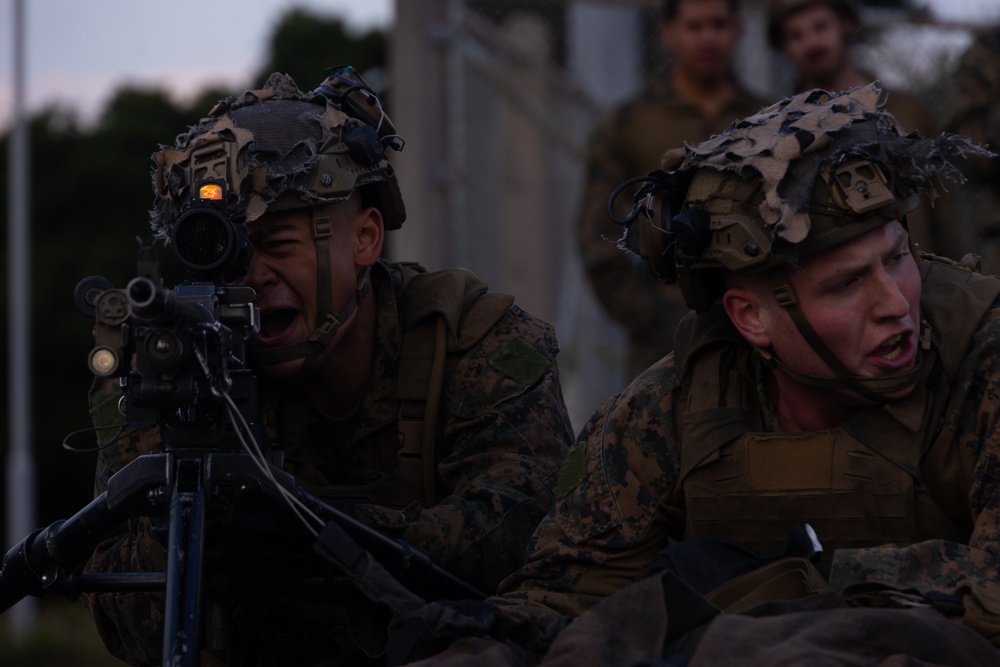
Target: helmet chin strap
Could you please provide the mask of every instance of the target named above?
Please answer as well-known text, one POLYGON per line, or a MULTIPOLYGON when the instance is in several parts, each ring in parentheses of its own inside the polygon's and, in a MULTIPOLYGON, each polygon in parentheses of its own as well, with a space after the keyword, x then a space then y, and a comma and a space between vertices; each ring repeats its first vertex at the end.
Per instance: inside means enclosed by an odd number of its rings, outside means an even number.
MULTIPOLYGON (((780 306, 785 308, 799 332, 816 353, 834 373, 834 377, 825 377, 809 374, 793 369, 766 350, 756 349, 769 367, 778 369, 791 378, 801 383, 826 389, 837 389, 846 388, 877 404, 884 403, 887 399, 884 395, 914 386, 918 380, 922 362, 922 355, 918 356, 915 366, 910 371, 877 378, 860 376, 852 374, 815 331, 803 313, 793 289, 783 271, 773 271, 772 290, 780 306)), ((929 345, 929 331, 922 331, 920 339, 921 350, 929 345)))
POLYGON ((370 288, 370 269, 366 267, 357 273, 357 288, 349 301, 340 312, 334 313, 332 301, 332 276, 329 247, 331 224, 329 216, 322 214, 328 207, 315 207, 313 215, 313 236, 315 241, 317 262, 317 321, 313 330, 305 341, 275 348, 255 351, 255 360, 263 366, 303 358, 306 362, 295 372, 294 377, 310 374, 316 368, 322 355, 332 342, 340 328, 357 309, 358 305, 366 296, 370 288))

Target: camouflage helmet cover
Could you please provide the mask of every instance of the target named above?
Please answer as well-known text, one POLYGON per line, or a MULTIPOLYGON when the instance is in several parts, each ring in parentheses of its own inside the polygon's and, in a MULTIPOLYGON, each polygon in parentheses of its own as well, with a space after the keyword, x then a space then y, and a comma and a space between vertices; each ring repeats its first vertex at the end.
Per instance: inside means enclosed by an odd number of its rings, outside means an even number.
MULTIPOLYGON (((881 110, 882 94, 876 83, 839 93, 813 90, 785 99, 731 125, 725 132, 699 144, 666 151, 661 161, 662 170, 649 176, 662 184, 636 196, 637 206, 678 239, 667 254, 690 307, 703 311, 717 295, 719 270, 742 272, 765 270, 839 244, 903 216, 917 205, 920 191, 936 196, 934 182, 943 177, 958 183, 965 180, 949 158, 989 152, 956 134, 927 138, 905 133, 890 113, 881 110), (678 221, 691 209, 705 218, 696 243, 681 235, 678 221), (672 219, 656 214, 657 208, 681 213, 672 219), (663 192, 670 203, 654 203, 663 192)), ((642 236, 629 225, 619 245, 656 262, 649 251, 642 251, 642 236)))
MULTIPOLYGON (((150 224, 157 236, 169 241, 172 228, 195 192, 196 180, 209 178, 222 179, 227 183, 229 216, 248 224, 268 212, 344 201, 359 187, 370 185, 388 229, 398 229, 405 218, 405 209, 392 166, 380 146, 359 147, 348 145, 351 130, 374 125, 347 112, 342 99, 316 91, 304 94, 288 75, 272 73, 262 89, 248 91, 238 98, 221 99, 202 120, 177 137, 175 146, 163 146, 152 156, 154 201, 150 224)), ((366 95, 373 102, 377 136, 373 141, 400 149, 402 144, 373 93, 366 95)), ((357 81, 364 82, 351 68, 340 68, 357 81)))

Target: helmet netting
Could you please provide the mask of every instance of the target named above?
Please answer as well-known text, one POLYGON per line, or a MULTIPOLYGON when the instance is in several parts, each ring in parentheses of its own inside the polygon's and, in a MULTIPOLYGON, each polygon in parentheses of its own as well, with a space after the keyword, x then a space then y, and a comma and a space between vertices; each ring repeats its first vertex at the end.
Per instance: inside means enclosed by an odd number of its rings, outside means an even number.
POLYGON ((990 153, 967 138, 948 134, 925 138, 916 133, 906 134, 892 115, 879 109, 883 103, 878 85, 874 83, 840 93, 812 90, 783 100, 731 125, 725 132, 701 143, 667 151, 660 162, 664 171, 680 173, 701 169, 731 172, 748 181, 760 180, 764 197, 759 207, 760 220, 774 236, 790 243, 798 243, 807 237, 811 226, 809 212, 817 177, 824 163, 840 161, 852 155, 868 157, 888 171, 895 180, 896 188, 904 197, 924 191, 936 197, 936 182, 942 178, 963 183, 965 178, 949 160, 954 157, 990 153))

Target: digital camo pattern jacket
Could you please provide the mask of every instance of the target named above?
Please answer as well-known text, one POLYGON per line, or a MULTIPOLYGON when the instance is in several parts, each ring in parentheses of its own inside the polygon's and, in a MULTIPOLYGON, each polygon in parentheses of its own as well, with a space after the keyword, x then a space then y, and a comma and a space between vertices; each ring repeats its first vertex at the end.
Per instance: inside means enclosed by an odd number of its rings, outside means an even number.
MULTIPOLYGON (((616 187, 629 178, 645 175, 659 168, 661 157, 666 150, 700 142, 726 129, 733 121, 756 113, 763 104, 744 91, 714 118, 706 118, 696 109, 679 98, 670 85, 663 81, 612 111, 591 136, 587 153, 585 184, 577 238, 585 274, 599 302, 612 319, 625 328, 629 336, 628 379, 632 379, 671 350, 674 329, 687 310, 678 287, 659 282, 650 274, 645 264, 621 252, 616 246, 623 229, 608 217, 608 199, 616 187)), ((632 203, 624 195, 618 205, 617 215, 622 215, 632 203)))
MULTIPOLYGON (((626 390, 604 403, 585 426, 561 471, 556 505, 533 535, 528 565, 500 585, 501 594, 490 600, 511 616, 532 619, 542 629, 562 615, 576 617, 633 580, 670 539, 685 539, 687 518, 678 481, 682 463, 682 449, 676 435, 686 402, 685 387, 673 354, 637 378, 626 390)), ((924 469, 916 489, 933 483, 949 489, 938 500, 950 499, 955 513, 967 517, 964 540, 928 539, 912 544, 885 544, 888 539, 834 553, 831 583, 838 588, 867 580, 964 595, 966 623, 1000 645, 1000 407, 1000 304, 994 294, 983 301, 992 304, 975 326, 970 322, 971 343, 956 350, 940 349, 938 357, 954 368, 954 380, 940 392, 945 410, 932 432, 952 442, 949 458, 941 471, 924 469)), ((936 322, 969 320, 972 310, 961 289, 952 290, 932 314, 924 301, 925 319, 934 314, 936 322)), ((771 431, 760 375, 762 365, 747 354, 746 371, 756 378, 756 396, 748 396, 752 421, 771 431)), ((947 341, 934 336, 935 347, 947 348, 947 341)), ((895 402, 882 409, 888 421, 895 402)))
MULTIPOLYGON (((392 536, 403 538, 429 555, 435 562, 486 591, 494 591, 498 582, 523 563, 526 542, 538 521, 552 505, 556 473, 573 436, 560 387, 556 359, 558 348, 553 328, 511 304, 511 297, 484 294, 487 287, 466 270, 424 274, 422 269, 381 262, 373 271, 373 292, 378 298, 377 344, 371 384, 352 416, 331 420, 306 409, 309 437, 286 447, 286 464, 307 489, 335 488, 338 496, 350 493, 350 483, 394 466, 399 404, 395 396, 403 324, 416 310, 443 309, 449 326, 449 357, 438 422, 437 505, 427 508, 414 501, 398 507, 361 504, 357 515, 392 536), (390 454, 379 454, 386 442, 394 443, 390 454), (500 302, 499 312, 482 317, 500 302)), ((110 651, 134 664, 157 664, 160 659, 162 607, 159 597, 140 594, 108 594, 93 597, 87 605, 110 651)), ((133 517, 124 531, 101 544, 87 568, 93 571, 155 570, 164 568, 164 550, 152 536, 148 519, 133 517)), ((103 492, 111 475, 137 456, 159 449, 156 432, 133 432, 101 452, 94 490, 103 492)), ((96 424, 120 423, 113 387, 98 384, 90 399, 96 424)), ((310 638, 284 637, 274 639, 297 650, 310 638)), ((308 619, 296 623, 293 631, 308 633, 308 619)), ((377 636, 367 651, 377 653, 384 638, 377 636)), ((315 627, 316 632, 334 634, 337 628, 315 627)), ((302 658, 294 664, 313 664, 302 658)))

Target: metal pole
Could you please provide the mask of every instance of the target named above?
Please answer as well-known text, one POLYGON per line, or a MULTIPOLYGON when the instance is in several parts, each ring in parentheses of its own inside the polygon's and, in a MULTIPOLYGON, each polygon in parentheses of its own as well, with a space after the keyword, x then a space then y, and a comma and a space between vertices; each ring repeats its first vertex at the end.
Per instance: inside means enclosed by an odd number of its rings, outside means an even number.
POLYGON ((445 23, 452 37, 444 46, 446 50, 446 79, 445 83, 447 130, 447 140, 448 200, 446 229, 451 240, 452 256, 444 258, 444 266, 470 267, 476 265, 469 253, 469 231, 466 193, 469 184, 465 157, 467 146, 465 106, 467 94, 464 77, 464 57, 458 39, 461 34, 462 15, 464 10, 462 0, 448 0, 445 9, 445 23))
MULTIPOLYGON (((31 316, 30 269, 29 180, 28 126, 25 111, 25 0, 13 0, 14 86, 14 120, 9 147, 8 286, 9 320, 8 352, 9 368, 8 384, 9 444, 7 460, 7 523, 8 543, 15 544, 28 535, 35 527, 35 471, 31 448, 32 386, 30 371, 31 350, 30 329, 31 316)), ((36 615, 36 599, 26 598, 8 612, 12 637, 19 640, 34 626, 36 615)))

